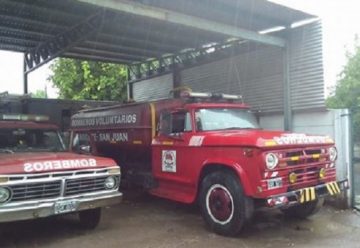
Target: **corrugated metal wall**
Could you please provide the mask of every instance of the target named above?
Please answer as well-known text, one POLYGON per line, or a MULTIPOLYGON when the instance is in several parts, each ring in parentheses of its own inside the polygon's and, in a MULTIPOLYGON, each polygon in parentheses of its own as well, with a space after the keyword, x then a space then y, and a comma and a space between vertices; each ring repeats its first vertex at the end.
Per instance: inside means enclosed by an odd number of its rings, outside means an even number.
POLYGON ((245 101, 253 107, 266 112, 283 110, 283 85, 282 72, 283 66, 281 49, 270 47, 249 52, 227 59, 184 70, 181 75, 182 83, 190 87, 195 91, 204 91, 228 93, 235 94, 239 94, 243 95, 245 101))
POLYGON ((322 27, 320 22, 316 22, 299 28, 294 29, 291 33, 289 41, 290 47, 290 73, 292 109, 297 110, 313 108, 325 107, 324 96, 324 79, 323 60, 322 37, 322 27))
MULTIPOLYGON (((247 103, 256 109, 260 109, 263 113, 279 112, 283 111, 284 101, 283 50, 276 47, 271 47, 259 46, 258 49, 251 51, 229 58, 191 68, 181 71, 181 78, 182 84, 191 87, 194 91, 223 92, 221 93, 241 94, 247 103)), ((316 22, 292 30, 288 33, 289 41, 289 76, 291 91, 291 101, 293 110, 301 110, 321 107, 325 107, 324 100, 324 85, 322 51, 322 38, 321 23, 316 22)), ((136 101, 155 99, 167 97, 172 87, 172 74, 142 81, 135 83, 133 88, 134 98, 136 101)))
POLYGON ((169 97, 169 93, 173 88, 173 75, 171 74, 166 74, 161 76, 152 78, 134 83, 133 86, 133 96, 134 100, 139 101, 143 101, 159 99, 167 98, 169 97))

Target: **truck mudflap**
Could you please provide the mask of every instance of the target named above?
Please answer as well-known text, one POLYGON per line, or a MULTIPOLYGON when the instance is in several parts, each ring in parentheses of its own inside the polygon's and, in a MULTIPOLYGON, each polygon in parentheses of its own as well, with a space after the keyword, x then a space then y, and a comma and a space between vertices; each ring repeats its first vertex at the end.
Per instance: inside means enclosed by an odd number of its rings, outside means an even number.
POLYGON ((349 188, 349 184, 347 179, 343 180, 330 182, 311 187, 304 188, 288 192, 284 194, 275 195, 270 197, 266 199, 266 207, 277 208, 306 203, 328 195, 334 196, 339 194, 343 191, 349 188))
POLYGON ((105 192, 84 194, 83 196, 79 197, 70 197, 55 199, 51 199, 39 201, 33 201, 10 204, 6 207, 0 208, 0 223, 5 222, 16 221, 40 218, 47 217, 54 215, 64 214, 68 213, 97 208, 103 207, 120 203, 122 200, 122 193, 115 190, 111 192, 105 192))

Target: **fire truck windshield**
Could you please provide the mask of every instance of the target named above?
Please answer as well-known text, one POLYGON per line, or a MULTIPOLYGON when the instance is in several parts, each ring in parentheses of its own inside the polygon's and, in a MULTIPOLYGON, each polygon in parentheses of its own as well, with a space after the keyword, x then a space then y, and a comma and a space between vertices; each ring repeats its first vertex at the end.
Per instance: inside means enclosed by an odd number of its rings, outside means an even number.
POLYGON ((228 108, 210 108, 206 109, 200 109, 195 112, 196 126, 198 131, 206 131, 232 129, 258 129, 259 126, 254 115, 250 111, 246 109, 228 108))
POLYGON ((62 151, 66 150, 59 134, 56 130, 30 129, 23 129, 19 128, 15 129, 5 128, 7 129, 0 129, 0 153, 31 152, 52 151, 53 152, 62 151))

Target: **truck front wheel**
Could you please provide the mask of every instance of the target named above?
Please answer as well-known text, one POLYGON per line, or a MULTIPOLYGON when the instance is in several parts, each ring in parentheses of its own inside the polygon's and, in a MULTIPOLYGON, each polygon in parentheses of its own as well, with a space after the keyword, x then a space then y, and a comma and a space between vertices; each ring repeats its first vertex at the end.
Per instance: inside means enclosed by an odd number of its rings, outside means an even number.
POLYGON ((236 176, 230 172, 218 171, 210 174, 206 175, 202 182, 199 197, 199 201, 203 217, 208 226, 215 232, 222 235, 233 236, 239 233, 247 221, 251 217, 253 210, 253 205, 252 200, 246 197, 243 192, 242 186, 236 176))
POLYGON ((286 208, 280 210, 287 216, 295 218, 304 219, 318 212, 323 205, 324 201, 324 198, 321 198, 314 201, 309 202, 294 206, 287 208, 286 208))
POLYGON ((80 224, 83 228, 88 229, 92 229, 96 228, 100 221, 101 215, 101 208, 97 208, 93 209, 85 210, 78 212, 79 216, 80 224))

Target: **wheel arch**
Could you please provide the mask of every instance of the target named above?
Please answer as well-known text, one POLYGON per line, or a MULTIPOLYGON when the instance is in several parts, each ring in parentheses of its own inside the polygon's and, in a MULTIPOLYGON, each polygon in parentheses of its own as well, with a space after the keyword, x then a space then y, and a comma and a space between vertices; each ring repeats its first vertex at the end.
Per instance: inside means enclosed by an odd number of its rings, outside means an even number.
POLYGON ((245 196, 251 196, 252 194, 251 185, 248 177, 245 171, 244 170, 239 164, 235 163, 227 162, 229 163, 219 162, 212 161, 214 162, 212 162, 209 161, 203 165, 198 178, 197 192, 196 199, 198 199, 199 194, 202 180, 204 179, 206 175, 210 174, 217 171, 227 171, 233 173, 238 179, 243 188, 245 196))

